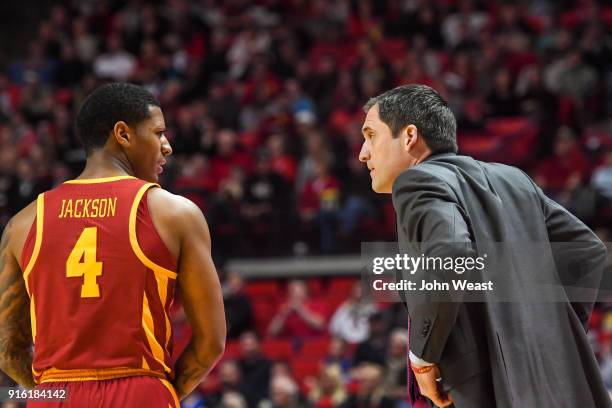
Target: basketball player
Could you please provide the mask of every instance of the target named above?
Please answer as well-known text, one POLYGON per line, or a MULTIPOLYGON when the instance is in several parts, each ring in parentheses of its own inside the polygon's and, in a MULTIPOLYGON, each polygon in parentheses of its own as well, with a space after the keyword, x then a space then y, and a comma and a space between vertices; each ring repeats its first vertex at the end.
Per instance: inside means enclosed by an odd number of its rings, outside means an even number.
POLYGON ((158 102, 149 92, 135 85, 114 83, 101 86, 88 97, 78 113, 76 127, 87 154, 86 167, 80 176, 38 196, 37 200, 13 217, 5 229, 0 246, 0 367, 23 387, 65 388, 69 398, 63 402, 30 402, 27 406, 102 407, 179 407, 178 399, 188 395, 217 361, 224 348, 226 328, 219 280, 212 260, 209 230, 201 211, 190 201, 161 189, 156 183, 172 150, 165 136, 164 118, 158 102), (174 366, 171 359, 172 332, 168 314, 177 282, 185 311, 192 328, 192 339, 174 366))

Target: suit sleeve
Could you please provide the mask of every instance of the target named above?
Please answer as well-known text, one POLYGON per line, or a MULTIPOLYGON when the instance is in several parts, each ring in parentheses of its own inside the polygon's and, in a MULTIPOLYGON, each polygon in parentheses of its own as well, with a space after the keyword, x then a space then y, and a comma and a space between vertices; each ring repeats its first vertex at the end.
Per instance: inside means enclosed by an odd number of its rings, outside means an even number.
MULTIPOLYGON (((471 236, 465 213, 442 180, 422 171, 411 169, 399 175, 393 187, 392 197, 398 220, 398 228, 401 228, 399 245, 402 250, 408 249, 416 256, 422 254, 428 257, 447 257, 470 256, 471 236), (467 245, 457 245, 463 242, 467 245)), ((438 363, 447 340, 455 324, 459 310, 462 304, 461 299, 454 298, 449 302, 421 291, 399 294, 406 302, 411 320, 410 347, 413 354, 427 362, 438 363)), ((448 281, 448 276, 442 276, 436 271, 428 271, 423 272, 423 279, 439 278, 448 281)))
POLYGON ((553 246, 553 252, 560 279, 565 288, 566 292, 574 310, 586 331, 590 314, 597 297, 597 291, 600 287, 606 260, 606 247, 593 232, 581 221, 560 205, 546 196, 540 188, 536 186, 541 201, 549 239, 553 246))

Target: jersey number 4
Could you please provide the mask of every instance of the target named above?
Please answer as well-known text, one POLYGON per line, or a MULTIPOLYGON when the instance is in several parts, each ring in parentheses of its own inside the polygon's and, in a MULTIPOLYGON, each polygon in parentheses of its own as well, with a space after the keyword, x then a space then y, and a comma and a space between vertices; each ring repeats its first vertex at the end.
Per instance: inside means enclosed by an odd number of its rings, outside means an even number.
POLYGON ((96 260, 97 244, 97 227, 89 227, 84 228, 69 256, 66 263, 66 277, 83 277, 83 283, 81 287, 81 298, 100 297, 99 285, 97 283, 97 277, 102 275, 103 263, 96 260))

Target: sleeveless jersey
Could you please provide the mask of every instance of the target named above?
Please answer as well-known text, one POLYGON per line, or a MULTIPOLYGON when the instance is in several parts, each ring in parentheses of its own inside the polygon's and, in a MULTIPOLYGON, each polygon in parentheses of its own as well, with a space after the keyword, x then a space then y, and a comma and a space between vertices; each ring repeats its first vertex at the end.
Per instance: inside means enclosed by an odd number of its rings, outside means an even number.
POLYGON ((27 290, 30 297, 31 321, 34 344, 33 372, 36 382, 97 380, 143 375, 172 378, 172 335, 169 315, 176 279, 176 261, 159 236, 149 215, 146 194, 150 188, 160 186, 129 176, 120 176, 90 180, 70 180, 52 190, 38 195, 36 217, 25 244, 21 260, 27 290))

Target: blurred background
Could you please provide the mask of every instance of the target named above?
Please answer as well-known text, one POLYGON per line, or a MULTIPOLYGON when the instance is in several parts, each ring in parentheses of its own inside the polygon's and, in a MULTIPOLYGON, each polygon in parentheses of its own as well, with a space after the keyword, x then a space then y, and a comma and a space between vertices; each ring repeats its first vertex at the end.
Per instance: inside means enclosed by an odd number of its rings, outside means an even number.
MULTIPOLYGON (((362 105, 371 97, 400 84, 423 83, 436 88, 449 103, 457 118, 460 152, 487 161, 497 161, 521 167, 551 196, 592 227, 606 243, 612 239, 612 7, 611 1, 339 0, 259 0, 45 1, 0 3, 0 226, 43 191, 79 174, 86 158, 73 131, 74 117, 85 97, 104 81, 128 81, 143 85, 160 99, 174 153, 160 183, 164 188, 192 199, 203 211, 211 227, 213 252, 223 283, 230 339, 222 362, 183 407, 410 407, 406 401, 406 312, 401 304, 375 302, 362 294, 358 284, 360 242, 396 239, 395 218, 390 198, 372 193, 368 171, 357 159, 361 143, 362 105)), ((595 309, 589 334, 606 382, 612 391, 612 302, 600 302, 595 309)), ((175 349, 183 348, 190 333, 178 299, 174 308, 175 349)))

